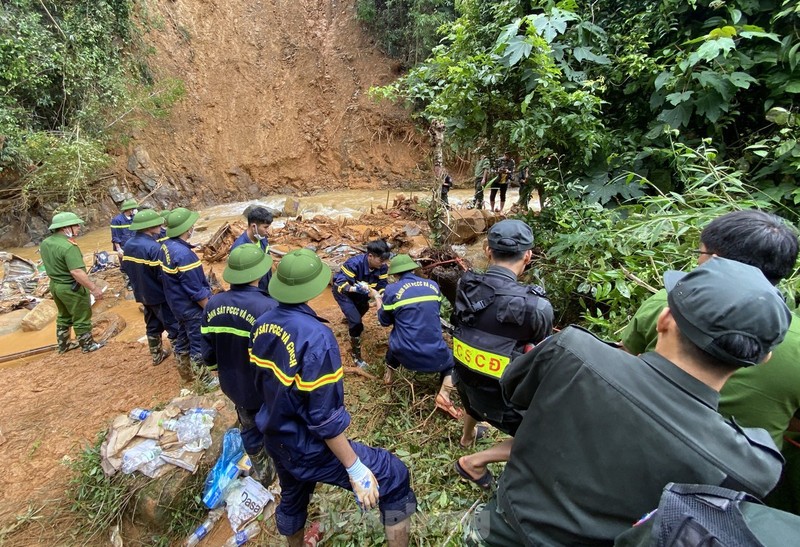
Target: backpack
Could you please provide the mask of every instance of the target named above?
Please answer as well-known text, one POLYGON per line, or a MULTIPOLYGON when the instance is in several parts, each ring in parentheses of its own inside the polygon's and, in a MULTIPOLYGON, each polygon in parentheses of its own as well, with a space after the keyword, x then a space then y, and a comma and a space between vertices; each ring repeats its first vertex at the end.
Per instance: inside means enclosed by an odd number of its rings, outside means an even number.
POLYGON ((748 494, 716 486, 669 483, 664 489, 657 509, 644 517, 630 529, 617 536, 614 545, 620 547, 782 547, 800 544, 800 517, 764 505, 756 498, 748 494))

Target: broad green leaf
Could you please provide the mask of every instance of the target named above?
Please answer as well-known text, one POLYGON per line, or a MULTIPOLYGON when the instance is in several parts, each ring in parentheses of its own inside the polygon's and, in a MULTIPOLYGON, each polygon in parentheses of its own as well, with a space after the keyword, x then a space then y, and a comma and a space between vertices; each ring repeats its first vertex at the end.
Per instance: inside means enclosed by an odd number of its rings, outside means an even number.
POLYGON ((669 71, 662 71, 657 77, 654 84, 656 90, 660 90, 664 85, 668 81, 672 75, 669 71))
POLYGON ((792 118, 792 114, 787 110, 783 108, 779 107, 773 107, 766 113, 765 118, 769 121, 778 125, 784 126, 789 124, 792 118))
POLYGON ((787 93, 800 93, 800 81, 796 80, 789 82, 784 89, 787 93))
POLYGON ((687 101, 691 98, 694 92, 690 90, 690 91, 679 92, 671 93, 666 96, 666 100, 674 106, 687 101))
POLYGON ((718 28, 711 31, 708 36, 713 39, 724 38, 730 38, 737 35, 736 27, 730 26, 723 26, 725 27, 718 28))
POLYGON ((506 66, 510 67, 515 65, 520 62, 523 58, 527 58, 530 54, 532 50, 532 44, 527 41, 523 36, 515 36, 510 39, 505 50, 504 55, 501 62, 506 66))
POLYGON ((732 84, 739 88, 748 89, 751 83, 759 83, 756 79, 750 75, 744 72, 734 72, 729 77, 732 84))
POLYGON ((688 125, 692 110, 692 106, 686 103, 682 103, 674 108, 665 110, 660 113, 657 119, 669 125, 671 128, 676 129, 688 125))
POLYGON ((749 39, 752 38, 766 38, 780 44, 780 39, 778 35, 774 33, 770 33, 755 31, 742 31, 739 35, 743 38, 749 39))
POLYGON ((727 54, 730 51, 735 48, 735 42, 730 38, 725 37, 706 41, 697 51, 700 59, 710 61, 716 59, 718 56, 727 54))

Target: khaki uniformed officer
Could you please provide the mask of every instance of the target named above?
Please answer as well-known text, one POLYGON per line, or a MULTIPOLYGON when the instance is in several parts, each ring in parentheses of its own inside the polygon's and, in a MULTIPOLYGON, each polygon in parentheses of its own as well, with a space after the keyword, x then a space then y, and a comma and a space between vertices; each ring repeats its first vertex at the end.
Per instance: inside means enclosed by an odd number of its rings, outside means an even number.
POLYGON ((89 293, 97 300, 102 299, 102 291, 89 279, 80 249, 72 238, 77 236, 84 221, 72 212, 55 213, 49 228, 53 233, 40 244, 40 252, 45 269, 50 279, 49 289, 58 310, 56 329, 58 352, 63 353, 80 346, 84 353, 95 351, 104 345, 94 341, 92 335, 92 314, 89 293), (74 328, 78 344, 70 343, 70 327, 74 328))

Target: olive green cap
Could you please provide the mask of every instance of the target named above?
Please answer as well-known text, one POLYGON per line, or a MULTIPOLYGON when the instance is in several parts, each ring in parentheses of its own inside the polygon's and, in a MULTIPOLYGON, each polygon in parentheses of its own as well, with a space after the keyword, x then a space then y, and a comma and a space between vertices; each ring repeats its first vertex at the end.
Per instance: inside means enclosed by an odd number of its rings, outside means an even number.
POLYGON ((235 248, 229 255, 227 265, 223 273, 223 279, 230 284, 246 284, 260 279, 271 269, 273 261, 272 257, 261 249, 260 245, 254 244, 244 244, 235 248))
POLYGON ((133 209, 138 208, 139 206, 138 202, 134 199, 132 198, 131 198, 124 200, 120 207, 120 209, 122 212, 133 209))
POLYGON ((162 225, 164 224, 164 219, 157 212, 152 209, 145 209, 138 212, 134 217, 129 229, 133 231, 138 231, 162 225))
POLYGON ((690 272, 668 271, 664 276, 669 308, 681 334, 709 355, 723 362, 741 367, 754 365, 760 362, 783 340, 791 320, 791 314, 780 293, 766 278, 759 269, 743 263, 719 257, 713 257, 690 272), (750 360, 733 355, 717 344, 717 340, 727 334, 738 334, 753 341, 759 348, 759 353, 750 360))
POLYGON ((388 274, 396 274, 414 270, 420 267, 420 264, 415 261, 407 254, 400 254, 392 258, 388 271, 388 274))
POLYGON ((50 231, 70 226, 86 224, 85 222, 73 212, 60 212, 53 216, 51 225, 49 227, 50 231))
POLYGON ((180 207, 173 210, 167 217, 167 237, 171 238, 179 236, 187 232, 195 223, 199 217, 199 213, 182 207, 180 207))
POLYGON ((269 295, 279 302, 289 304, 296 304, 306 302, 321 294, 328 285, 331 278, 331 269, 312 251, 308 249, 298 249, 290 252, 283 257, 269 283, 269 295))

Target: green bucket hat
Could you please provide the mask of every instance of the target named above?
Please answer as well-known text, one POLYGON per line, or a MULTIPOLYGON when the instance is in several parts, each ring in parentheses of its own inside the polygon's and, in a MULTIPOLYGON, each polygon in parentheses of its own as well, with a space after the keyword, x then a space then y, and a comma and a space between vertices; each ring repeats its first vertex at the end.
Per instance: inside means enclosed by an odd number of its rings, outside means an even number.
POLYGON ((138 212, 134 217, 129 230, 136 231, 163 225, 164 219, 157 212, 152 209, 145 209, 138 212))
POLYGON ((399 254, 392 259, 388 270, 388 274, 396 274, 414 270, 415 269, 420 267, 420 264, 415 261, 407 254, 399 254))
POLYGON ((167 237, 171 238, 179 236, 187 232, 192 227, 199 217, 199 213, 187 209, 182 207, 180 207, 173 210, 167 217, 167 237))
POLYGON ((299 249, 286 254, 281 260, 269 284, 269 292, 272 297, 279 302, 289 304, 296 304, 306 302, 322 293, 329 283, 331 278, 331 269, 312 251, 308 249, 299 249))
POLYGON ((273 259, 256 244, 244 244, 237 247, 230 253, 226 267, 223 273, 223 279, 230 284, 246 284, 262 278, 272 267, 273 259))
POLYGON ((124 212, 128 210, 134 209, 139 207, 139 206, 138 202, 134 199, 132 198, 131 198, 124 200, 120 207, 120 211, 124 212))
POLYGON ((85 222, 73 212, 60 212, 53 216, 51 225, 49 227, 50 231, 70 226, 86 224, 85 222))

